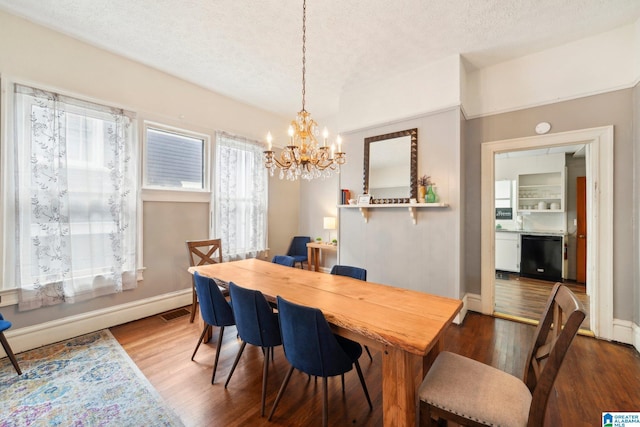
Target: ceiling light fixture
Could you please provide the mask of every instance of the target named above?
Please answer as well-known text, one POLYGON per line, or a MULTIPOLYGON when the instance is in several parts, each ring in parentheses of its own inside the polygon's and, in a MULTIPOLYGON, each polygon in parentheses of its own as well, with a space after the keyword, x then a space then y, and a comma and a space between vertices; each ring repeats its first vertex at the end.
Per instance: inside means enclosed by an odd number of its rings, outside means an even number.
POLYGON ((288 130, 289 143, 281 152, 279 158, 275 158, 272 146, 272 136, 270 131, 267 136, 267 149, 264 153, 264 165, 269 170, 272 177, 276 169, 280 169, 279 178, 294 181, 300 177, 309 180, 315 178, 331 176, 333 172, 339 173, 339 166, 345 163, 346 157, 342 149, 342 142, 339 134, 336 139, 337 151, 335 145, 327 146, 328 132, 326 126, 323 131, 323 143, 321 147, 317 140, 318 132, 318 125, 305 108, 306 72, 306 0, 303 0, 302 55, 302 109, 298 112, 296 117, 291 123, 288 130))

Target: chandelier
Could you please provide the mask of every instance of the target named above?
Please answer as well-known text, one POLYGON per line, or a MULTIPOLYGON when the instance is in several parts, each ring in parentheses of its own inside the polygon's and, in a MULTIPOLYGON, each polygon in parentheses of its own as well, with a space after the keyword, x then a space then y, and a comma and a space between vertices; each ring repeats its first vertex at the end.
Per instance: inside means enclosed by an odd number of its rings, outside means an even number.
POLYGON ((279 158, 275 156, 272 147, 272 136, 270 131, 267 136, 267 149, 264 153, 264 165, 269 170, 272 177, 276 169, 280 169, 279 178, 293 181, 299 178, 310 180, 315 178, 331 176, 333 172, 339 173, 339 166, 345 163, 346 159, 345 154, 342 150, 342 142, 340 136, 336 137, 337 149, 335 145, 327 146, 328 132, 325 126, 323 133, 323 145, 319 144, 317 139, 319 135, 317 123, 305 109, 306 67, 306 0, 303 0, 302 53, 302 108, 288 127, 289 143, 281 152, 279 158))

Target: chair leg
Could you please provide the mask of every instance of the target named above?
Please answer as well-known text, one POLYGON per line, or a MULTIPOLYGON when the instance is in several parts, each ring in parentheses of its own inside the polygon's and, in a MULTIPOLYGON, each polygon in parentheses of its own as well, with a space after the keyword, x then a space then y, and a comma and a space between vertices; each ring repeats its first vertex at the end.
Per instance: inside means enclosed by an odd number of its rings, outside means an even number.
POLYGON ((240 358, 244 350, 246 345, 246 341, 242 341, 242 343, 240 347, 238 352, 228 376, 224 386, 225 388, 226 389, 229 382, 232 376, 240 358))
POLYGON ((294 368, 295 367, 291 366, 284 379, 280 389, 277 395, 272 408, 268 417, 268 421, 271 421, 272 417, 279 402, 287 386, 291 376, 294 369, 294 368))
POLYGON ((216 354, 213 369, 211 384, 214 384, 214 382, 216 371, 222 343, 224 330, 224 326, 222 326, 221 328, 220 326, 220 331, 218 340, 217 345, 216 354))
POLYGON ((14 367, 18 374, 19 375, 23 374, 22 373, 16 358, 13 352, 12 351, 10 346, 3 332, 0 332, 0 341, 5 351, 5 352, 11 361, 14 367))
POLYGON ((371 362, 372 360, 372 356, 370 351, 368 347, 368 346, 365 345, 364 347, 370 359, 371 362))
POLYGON ((193 362, 196 352, 198 351, 199 347, 203 340, 205 335, 211 327, 211 325, 206 324, 200 337, 197 345, 192 355, 191 359, 193 362))
POLYGON ((265 352, 263 371, 262 393, 261 410, 261 417, 264 417, 265 413, 265 406, 266 392, 267 384, 268 370, 268 366, 270 358, 270 352, 268 347, 265 352))
POLYGON ((328 379, 327 377, 323 377, 323 427, 327 427, 328 425, 328 379))
POLYGON ((356 360, 354 363, 361 383, 367 400, 370 408, 371 411, 372 409, 372 404, 363 375, 358 361, 356 360))
POLYGON ((341 374, 341 379, 342 389, 343 395, 345 391, 345 385, 344 374, 345 373, 341 374))
POLYGON ((195 286, 192 282, 192 302, 190 318, 190 323, 193 323, 195 318, 195 314, 198 307, 198 303, 196 289, 195 291, 195 286))

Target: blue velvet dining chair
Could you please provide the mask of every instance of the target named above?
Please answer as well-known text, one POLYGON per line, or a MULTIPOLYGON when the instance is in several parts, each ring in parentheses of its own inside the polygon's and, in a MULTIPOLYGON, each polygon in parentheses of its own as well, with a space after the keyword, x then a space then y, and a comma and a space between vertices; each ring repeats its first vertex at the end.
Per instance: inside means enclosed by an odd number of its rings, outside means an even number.
POLYGON ((351 277, 359 280, 366 281, 367 279, 367 270, 362 268, 358 267, 343 265, 334 265, 329 273, 336 275, 351 277))
POLYGON ((295 265, 296 260, 294 257, 286 255, 277 255, 273 257, 272 262, 273 263, 290 267, 294 267, 295 265))
MULTIPOLYGON (((366 281, 367 275, 367 270, 362 268, 358 267, 343 265, 334 265, 331 270, 329 274, 351 277, 359 280, 366 281)), ((365 345, 365 349, 371 361, 372 361, 372 356, 369 348, 365 345)))
POLYGON ((3 332, 8 329, 12 326, 12 323, 4 319, 4 318, 0 312, 0 342, 1 342, 5 352, 9 358, 15 369, 20 376, 22 373, 16 358, 3 332))
POLYGON ((233 311, 231 305, 225 298, 217 284, 213 279, 194 272, 194 282, 200 307, 200 312, 205 325, 196 347, 192 355, 192 362, 206 334, 215 326, 220 328, 211 382, 213 385, 214 381, 225 327, 235 325, 235 321, 233 311))
POLYGON ((291 377, 293 370, 297 369, 307 374, 323 378, 323 426, 328 426, 328 401, 327 378, 343 374, 355 367, 371 410, 372 405, 363 375, 358 360, 362 352, 362 347, 358 343, 337 335, 333 334, 322 312, 318 309, 299 305, 288 301, 278 295, 277 300, 280 322, 280 327, 285 355, 291 366, 286 375, 267 419, 271 419, 291 377))
POLYGON ((311 243, 311 238, 308 236, 294 236, 291 242, 288 250, 286 255, 294 257, 296 263, 300 263, 301 268, 304 268, 304 262, 308 262, 308 256, 307 243, 311 243))
POLYGON ((230 282, 229 287, 232 305, 238 334, 242 342, 225 384, 226 389, 247 343, 262 348, 264 354, 261 411, 261 416, 264 416, 265 402, 269 360, 274 347, 282 345, 278 316, 272 309, 265 297, 260 291, 247 289, 230 282))

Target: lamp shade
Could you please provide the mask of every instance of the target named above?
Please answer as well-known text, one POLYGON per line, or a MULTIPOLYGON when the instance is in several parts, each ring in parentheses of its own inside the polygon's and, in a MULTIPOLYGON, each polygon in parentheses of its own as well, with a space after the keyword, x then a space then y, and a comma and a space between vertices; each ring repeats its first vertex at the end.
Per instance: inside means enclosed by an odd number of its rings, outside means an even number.
POLYGON ((336 229, 336 218, 334 217, 324 217, 323 220, 323 226, 325 230, 332 230, 336 229))

